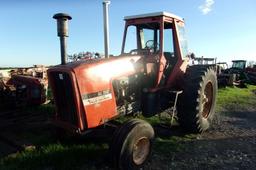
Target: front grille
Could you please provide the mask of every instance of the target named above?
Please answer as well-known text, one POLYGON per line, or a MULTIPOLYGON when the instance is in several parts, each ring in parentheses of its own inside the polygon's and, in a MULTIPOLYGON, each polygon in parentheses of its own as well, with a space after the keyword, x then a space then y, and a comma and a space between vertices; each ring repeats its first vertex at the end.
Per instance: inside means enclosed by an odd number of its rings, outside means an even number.
POLYGON ((50 82, 53 87, 52 89, 56 104, 58 113, 58 119, 62 120, 63 121, 68 122, 76 126, 77 126, 78 119, 77 118, 77 112, 75 103, 74 90, 73 92, 72 82, 70 77, 69 74, 61 72, 51 72, 50 75, 50 82))

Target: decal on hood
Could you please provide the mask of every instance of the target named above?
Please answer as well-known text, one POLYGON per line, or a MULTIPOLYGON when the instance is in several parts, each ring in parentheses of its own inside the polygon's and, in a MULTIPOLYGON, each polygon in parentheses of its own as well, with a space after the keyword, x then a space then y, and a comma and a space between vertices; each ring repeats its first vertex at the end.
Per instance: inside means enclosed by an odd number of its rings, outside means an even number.
POLYGON ((103 90, 105 91, 94 92, 96 93, 84 94, 83 93, 82 98, 84 106, 100 103, 107 100, 111 100, 112 99, 112 95, 111 90, 103 90))

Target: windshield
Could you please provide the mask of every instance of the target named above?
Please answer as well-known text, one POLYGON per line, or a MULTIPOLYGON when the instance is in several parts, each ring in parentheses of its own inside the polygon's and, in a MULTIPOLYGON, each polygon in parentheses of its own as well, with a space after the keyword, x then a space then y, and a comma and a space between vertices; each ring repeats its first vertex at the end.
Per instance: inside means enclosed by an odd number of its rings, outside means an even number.
POLYGON ((243 61, 233 61, 233 63, 232 67, 235 68, 244 69, 245 67, 245 62, 243 61))
POLYGON ((188 50, 187 41, 186 37, 185 30, 184 26, 182 26, 178 24, 178 25, 179 41, 182 52, 182 56, 184 57, 188 57, 188 50))
POLYGON ((127 33, 125 42, 124 53, 132 53, 130 54, 137 53, 135 54, 147 52, 154 53, 158 53, 160 48, 160 34, 159 23, 146 23, 148 24, 144 24, 132 25, 127 28, 127 33))
POLYGON ((126 40, 125 45, 124 53, 130 53, 132 50, 137 49, 137 40, 136 31, 136 27, 134 26, 129 26, 127 30, 126 40))

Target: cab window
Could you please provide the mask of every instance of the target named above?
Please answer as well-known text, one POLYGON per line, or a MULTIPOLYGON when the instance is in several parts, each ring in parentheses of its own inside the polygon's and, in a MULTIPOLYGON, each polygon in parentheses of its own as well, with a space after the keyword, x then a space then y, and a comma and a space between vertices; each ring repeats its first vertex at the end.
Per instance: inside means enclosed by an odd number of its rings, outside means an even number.
POLYGON ((136 26, 129 26, 127 30, 127 33, 125 45, 124 53, 130 53, 132 50, 137 49, 137 43, 136 30, 136 26))
POLYGON ((178 24, 178 30, 179 38, 179 42, 181 49, 183 58, 186 57, 188 57, 188 51, 187 40, 185 32, 185 30, 184 26, 178 24))
POLYGON ((144 24, 132 25, 127 28, 127 33, 125 42, 124 53, 137 54, 142 54, 150 52, 151 53, 158 53, 160 49, 160 28, 159 23, 146 23, 148 24, 144 24))
POLYGON ((165 23, 164 30, 164 47, 163 49, 165 58, 168 60, 170 60, 175 57, 174 52, 175 52, 174 49, 174 44, 173 31, 173 27, 172 29, 173 24, 171 23, 165 23))

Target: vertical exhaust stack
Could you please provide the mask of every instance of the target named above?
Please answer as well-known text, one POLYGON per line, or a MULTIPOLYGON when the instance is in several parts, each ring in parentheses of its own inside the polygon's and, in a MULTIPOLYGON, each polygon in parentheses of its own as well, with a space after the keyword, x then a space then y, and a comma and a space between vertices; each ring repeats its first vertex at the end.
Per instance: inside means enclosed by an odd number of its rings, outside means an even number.
POLYGON ((68 20, 70 20, 73 18, 67 14, 63 13, 58 13, 54 15, 53 18, 57 20, 57 32, 60 39, 61 56, 61 64, 64 65, 67 63, 67 46, 66 37, 68 37, 68 20))
POLYGON ((104 26, 104 44, 105 54, 105 58, 109 58, 109 15, 108 17, 109 8, 110 0, 104 0, 103 3, 103 10, 104 26))

